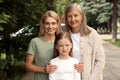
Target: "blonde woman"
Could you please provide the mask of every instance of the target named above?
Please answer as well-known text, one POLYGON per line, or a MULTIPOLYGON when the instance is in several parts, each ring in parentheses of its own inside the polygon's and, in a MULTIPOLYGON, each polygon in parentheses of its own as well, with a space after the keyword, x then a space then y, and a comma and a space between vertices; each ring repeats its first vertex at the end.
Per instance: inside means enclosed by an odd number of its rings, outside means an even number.
POLYGON ((55 65, 47 65, 51 58, 52 58, 53 54, 53 48, 55 37, 57 34, 61 32, 60 21, 60 19, 58 15, 53 11, 47 11, 42 17, 40 23, 40 29, 39 36, 35 38, 32 39, 29 44, 27 52, 26 61, 25 66, 27 71, 34 72, 34 80, 48 80, 48 73, 52 72, 53 71, 57 68, 55 65))

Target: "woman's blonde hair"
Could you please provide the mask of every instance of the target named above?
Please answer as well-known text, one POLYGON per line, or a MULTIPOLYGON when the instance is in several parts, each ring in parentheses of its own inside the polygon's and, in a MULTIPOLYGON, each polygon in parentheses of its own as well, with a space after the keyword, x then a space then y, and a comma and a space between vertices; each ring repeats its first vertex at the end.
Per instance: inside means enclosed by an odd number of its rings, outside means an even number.
POLYGON ((80 13, 82 15, 82 19, 80 27, 80 32, 81 36, 83 36, 89 34, 91 31, 88 26, 87 23, 86 17, 83 11, 81 6, 79 5, 81 4, 76 3, 72 3, 68 5, 65 10, 65 30, 70 31, 71 31, 71 28, 69 24, 68 26, 67 20, 67 16, 69 12, 73 9, 77 9, 80 13))
POLYGON ((50 17, 54 18, 57 22, 58 26, 58 28, 55 34, 56 35, 61 32, 62 28, 61 30, 61 23, 60 18, 56 12, 52 11, 47 11, 42 17, 40 21, 40 27, 38 36, 44 36, 45 32, 44 27, 45 20, 49 17, 50 17))
POLYGON ((65 38, 69 40, 72 44, 72 47, 69 53, 69 54, 72 58, 73 54, 72 49, 73 48, 73 44, 70 34, 68 32, 64 31, 65 32, 62 32, 57 35, 56 36, 54 43, 54 47, 53 58, 54 58, 60 55, 59 54, 59 53, 57 49, 56 50, 56 46, 59 40, 65 38))

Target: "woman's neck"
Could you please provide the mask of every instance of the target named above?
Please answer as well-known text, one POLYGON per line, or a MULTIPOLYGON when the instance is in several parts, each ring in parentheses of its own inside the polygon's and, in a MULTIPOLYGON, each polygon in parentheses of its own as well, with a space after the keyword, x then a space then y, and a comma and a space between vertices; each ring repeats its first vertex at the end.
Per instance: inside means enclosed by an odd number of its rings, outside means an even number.
POLYGON ((73 28, 71 31, 73 34, 80 33, 80 28, 79 27, 77 28, 73 28))
POLYGON ((54 42, 55 38, 55 35, 44 35, 43 37, 46 41, 50 42, 54 42))

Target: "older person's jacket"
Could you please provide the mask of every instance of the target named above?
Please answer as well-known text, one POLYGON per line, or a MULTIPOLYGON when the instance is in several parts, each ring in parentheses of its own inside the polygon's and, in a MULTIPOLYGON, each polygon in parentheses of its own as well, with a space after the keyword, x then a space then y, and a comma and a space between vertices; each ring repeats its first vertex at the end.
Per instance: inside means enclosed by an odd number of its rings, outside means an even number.
POLYGON ((81 36, 80 43, 80 47, 81 45, 80 49, 81 51, 82 61, 84 65, 84 71, 82 73, 82 80, 103 80, 103 76, 102 74, 105 63, 105 56, 104 51, 101 40, 98 34, 94 29, 90 28, 91 29, 91 33, 90 34, 85 36, 81 36))

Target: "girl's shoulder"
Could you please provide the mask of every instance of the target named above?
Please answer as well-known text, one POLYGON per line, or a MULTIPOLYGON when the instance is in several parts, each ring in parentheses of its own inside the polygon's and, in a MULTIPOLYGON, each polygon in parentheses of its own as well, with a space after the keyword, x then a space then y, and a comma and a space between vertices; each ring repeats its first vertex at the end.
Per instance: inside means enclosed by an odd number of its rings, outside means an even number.
POLYGON ((76 62, 74 63, 79 63, 79 61, 75 58, 71 57, 71 61, 76 62))
POLYGON ((58 60, 58 57, 54 58, 53 57, 50 61, 50 62, 54 62, 58 60))

